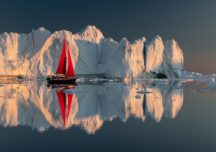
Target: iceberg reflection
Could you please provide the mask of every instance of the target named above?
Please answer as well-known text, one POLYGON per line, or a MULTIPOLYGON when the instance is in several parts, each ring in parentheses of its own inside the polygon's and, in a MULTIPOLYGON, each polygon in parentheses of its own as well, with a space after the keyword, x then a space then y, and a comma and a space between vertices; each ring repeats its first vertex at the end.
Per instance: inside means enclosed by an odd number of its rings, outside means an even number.
POLYGON ((65 91, 57 89, 53 89, 47 88, 45 84, 41 82, 29 82, 25 84, 7 84, 0 86, 0 124, 5 127, 10 126, 29 126, 40 131, 44 131, 51 127, 61 129, 66 129, 75 126, 79 126, 84 129, 88 133, 93 134, 100 129, 104 122, 105 121, 111 121, 116 118, 120 118, 125 123, 130 117, 134 117, 144 122, 146 119, 153 118, 156 122, 160 122, 163 116, 170 118, 175 118, 183 105, 183 92, 181 83, 176 82, 165 84, 140 84, 140 83, 128 85, 119 83, 115 84, 93 85, 80 85, 70 90, 65 91))

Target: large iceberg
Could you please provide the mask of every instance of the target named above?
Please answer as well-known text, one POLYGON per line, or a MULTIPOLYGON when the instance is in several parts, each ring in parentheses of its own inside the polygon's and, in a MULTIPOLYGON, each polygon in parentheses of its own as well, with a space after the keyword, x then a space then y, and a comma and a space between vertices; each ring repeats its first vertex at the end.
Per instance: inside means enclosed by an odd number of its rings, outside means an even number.
POLYGON ((69 31, 63 30, 52 33, 44 28, 40 28, 36 30, 32 30, 32 32, 28 34, 8 33, 0 34, 0 75, 22 75, 33 78, 43 77, 49 74, 55 73, 61 51, 62 44, 65 36, 73 58, 73 64, 75 68, 75 72, 78 74, 96 74, 103 73, 111 77, 120 77, 126 80, 139 77, 151 72, 164 74, 169 78, 178 78, 180 75, 183 68, 183 53, 175 40, 163 42, 161 37, 157 36, 151 41, 149 41, 144 38, 139 39, 131 43, 125 38, 118 42, 110 38, 105 38, 102 32, 94 26, 87 26, 85 29, 75 34, 69 31))

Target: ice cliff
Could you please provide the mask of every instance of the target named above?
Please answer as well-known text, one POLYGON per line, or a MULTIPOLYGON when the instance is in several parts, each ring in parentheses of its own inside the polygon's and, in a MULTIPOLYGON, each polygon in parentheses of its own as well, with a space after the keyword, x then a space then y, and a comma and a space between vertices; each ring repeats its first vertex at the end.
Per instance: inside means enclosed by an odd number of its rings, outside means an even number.
POLYGON ((44 28, 40 28, 36 30, 32 30, 32 32, 28 34, 8 33, 4 33, 0 34, 0 75, 24 75, 30 77, 43 77, 49 74, 55 73, 62 46, 63 40, 66 37, 73 59, 73 64, 75 68, 75 72, 78 74, 86 74, 105 73, 109 76, 114 77, 121 77, 125 79, 130 79, 145 75, 145 73, 153 72, 166 74, 170 78, 178 78, 183 67, 183 53, 175 40, 163 42, 161 37, 157 36, 153 40, 149 41, 144 38, 139 39, 131 43, 125 38, 118 42, 110 38, 105 38, 102 32, 94 26, 87 26, 85 29, 75 34, 69 31, 63 30, 52 33, 44 28))

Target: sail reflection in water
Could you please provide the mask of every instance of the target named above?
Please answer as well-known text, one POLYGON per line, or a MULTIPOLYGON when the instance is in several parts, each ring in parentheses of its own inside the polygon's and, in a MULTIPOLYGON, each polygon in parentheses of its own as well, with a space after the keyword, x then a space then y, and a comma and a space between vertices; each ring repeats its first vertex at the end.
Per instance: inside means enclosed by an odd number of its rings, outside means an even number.
POLYGON ((157 122, 160 122, 163 116, 170 118, 175 118, 183 105, 183 91, 180 83, 175 82, 167 84, 139 84, 125 85, 120 83, 116 84, 92 85, 82 85, 78 86, 73 89, 65 91, 56 89, 47 88, 46 85, 41 82, 29 82, 25 84, 6 84, 0 87, 0 124, 5 127, 10 126, 29 126, 42 132, 51 127, 59 129, 66 129, 75 126, 79 126, 85 129, 87 133, 93 134, 102 127, 104 121, 111 121, 116 118, 120 118, 125 123, 130 117, 134 117, 143 122, 147 119, 153 119, 157 122))

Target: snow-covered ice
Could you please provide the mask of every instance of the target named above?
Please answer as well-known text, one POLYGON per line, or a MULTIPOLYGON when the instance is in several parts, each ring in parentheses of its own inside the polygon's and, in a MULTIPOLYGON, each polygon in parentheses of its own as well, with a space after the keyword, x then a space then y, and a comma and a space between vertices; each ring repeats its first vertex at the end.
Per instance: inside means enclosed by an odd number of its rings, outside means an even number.
POLYGON ((75 72, 78 74, 91 74, 104 73, 108 76, 113 77, 120 77, 126 80, 130 80, 137 77, 144 76, 146 72, 158 72, 166 74, 170 78, 177 78, 181 75, 181 71, 183 68, 183 62, 184 60, 183 53, 178 44, 175 40, 167 41, 164 42, 160 36, 156 36, 153 40, 149 41, 144 37, 140 39, 136 40, 132 43, 125 38, 123 38, 119 43, 111 38, 106 38, 101 31, 94 26, 87 26, 86 28, 77 33, 73 34, 72 32, 64 30, 51 33, 51 32, 42 27, 27 34, 9 33, 4 33, 0 34, 0 75, 24 75, 32 78, 41 77, 45 77, 46 75, 55 73, 61 51, 63 40, 66 37, 69 48, 70 47, 73 60, 73 64, 75 68, 75 72))

